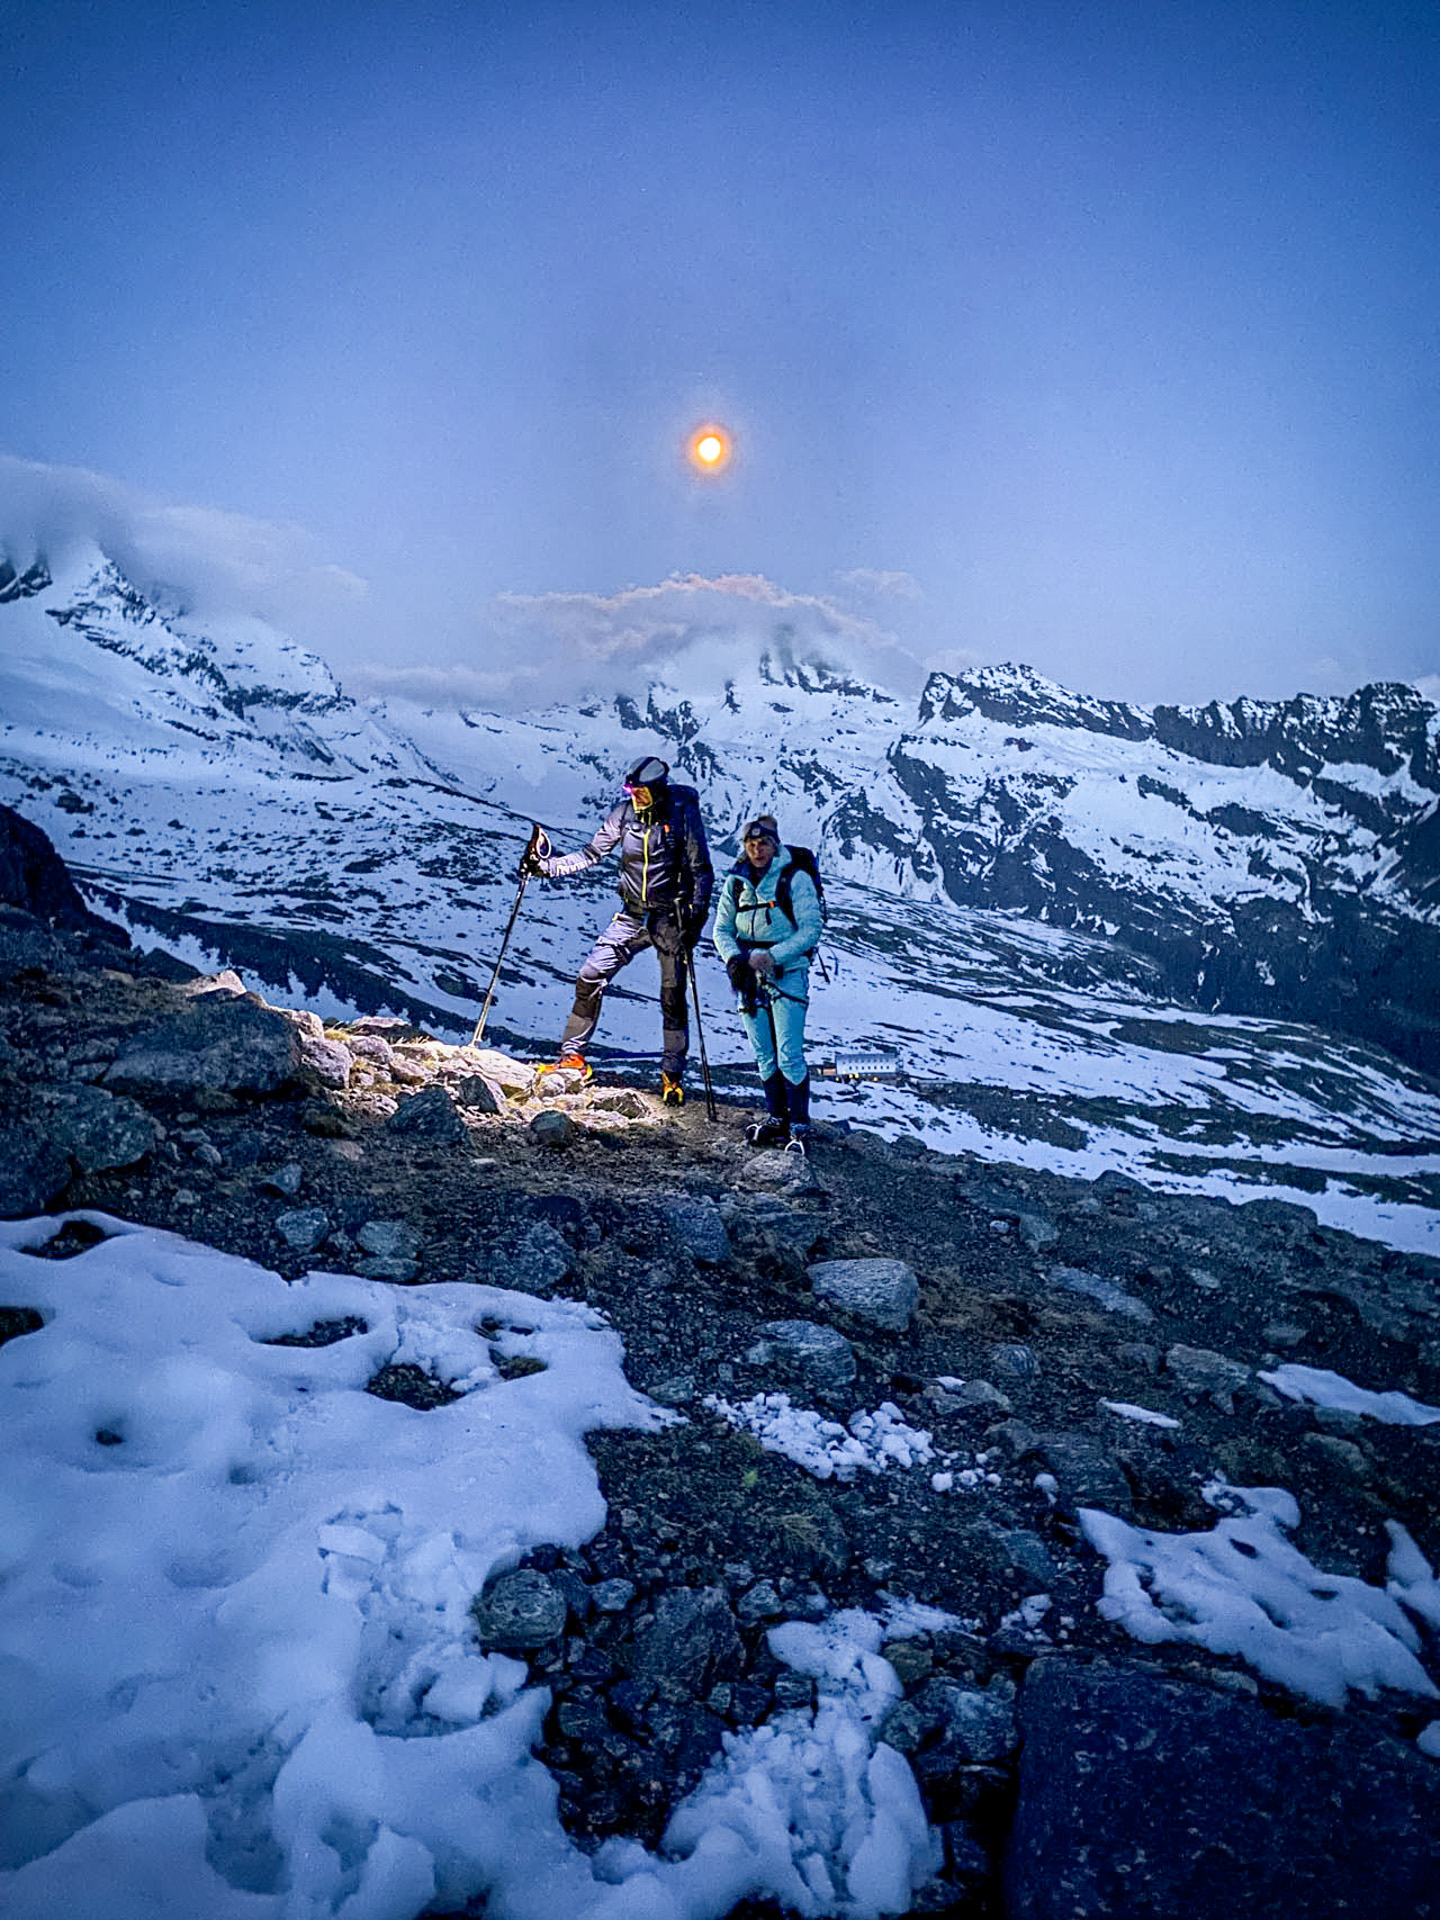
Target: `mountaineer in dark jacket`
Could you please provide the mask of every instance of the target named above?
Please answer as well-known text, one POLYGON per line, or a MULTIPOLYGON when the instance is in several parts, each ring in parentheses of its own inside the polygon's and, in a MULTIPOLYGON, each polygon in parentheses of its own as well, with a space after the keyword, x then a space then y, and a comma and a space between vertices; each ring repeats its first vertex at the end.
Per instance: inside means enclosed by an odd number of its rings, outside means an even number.
POLYGON ((525 869, 552 878, 567 878, 582 872, 620 847, 620 908, 582 965, 576 983, 573 1008, 562 1035, 556 1068, 574 1068, 590 1076, 584 1053, 597 1025, 603 993, 614 975, 640 952, 653 945, 660 965, 663 1033, 662 1096, 667 1104, 683 1103, 683 1071, 688 1050, 687 992, 692 953, 706 922, 714 876, 696 790, 669 782, 669 765, 655 756, 645 756, 626 773, 623 796, 582 851, 554 856, 542 836, 525 869))

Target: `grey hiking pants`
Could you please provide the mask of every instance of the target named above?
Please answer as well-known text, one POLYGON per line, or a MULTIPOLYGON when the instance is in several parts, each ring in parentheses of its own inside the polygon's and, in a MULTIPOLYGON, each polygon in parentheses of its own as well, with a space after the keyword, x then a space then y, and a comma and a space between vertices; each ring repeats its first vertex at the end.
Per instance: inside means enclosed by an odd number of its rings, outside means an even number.
POLYGON ((646 918, 621 910, 609 923, 582 965, 576 981, 574 1003, 561 1040, 561 1053, 584 1052, 597 1026, 604 991, 616 974, 641 952, 653 946, 659 962, 663 1042, 662 1069, 678 1077, 683 1069, 688 1051, 688 958, 678 921, 671 915, 652 915, 646 918))

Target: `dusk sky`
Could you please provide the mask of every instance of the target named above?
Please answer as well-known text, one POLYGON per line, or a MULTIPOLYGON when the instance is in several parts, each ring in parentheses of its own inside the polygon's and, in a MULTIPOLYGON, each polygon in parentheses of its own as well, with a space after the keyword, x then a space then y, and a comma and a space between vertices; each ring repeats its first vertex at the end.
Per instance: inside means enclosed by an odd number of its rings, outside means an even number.
POLYGON ((830 5, 275 0, 0 0, 5 263, 0 281, 0 537, 13 549, 81 527, 196 597, 258 610, 328 656, 349 688, 477 696, 530 648, 647 651, 693 625, 897 636, 916 664, 1020 660, 1080 691, 1145 701, 1345 691, 1371 679, 1434 679, 1440 655, 1440 6, 1370 0, 830 5), (708 420, 734 435, 726 470, 698 476, 685 459, 686 436, 708 420))

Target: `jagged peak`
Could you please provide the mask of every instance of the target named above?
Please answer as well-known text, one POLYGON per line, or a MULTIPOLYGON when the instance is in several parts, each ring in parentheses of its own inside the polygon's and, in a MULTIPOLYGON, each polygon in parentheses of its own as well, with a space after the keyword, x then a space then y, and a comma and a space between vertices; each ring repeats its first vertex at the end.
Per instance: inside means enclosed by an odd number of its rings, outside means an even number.
POLYGON ((920 696, 919 723, 954 722, 972 713, 1009 725, 1028 726, 1048 725, 1079 729, 1132 739, 1146 738, 1152 730, 1148 709, 1073 692, 1021 663, 1006 663, 964 670, 961 674, 932 673, 920 696))

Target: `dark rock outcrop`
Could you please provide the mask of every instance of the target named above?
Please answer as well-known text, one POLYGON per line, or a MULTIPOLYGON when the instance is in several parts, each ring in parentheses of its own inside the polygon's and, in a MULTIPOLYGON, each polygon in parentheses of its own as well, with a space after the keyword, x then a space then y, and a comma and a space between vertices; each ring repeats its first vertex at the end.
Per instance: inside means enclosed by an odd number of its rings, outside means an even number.
POLYGON ((1396 1740, 1360 1729, 1283 1720, 1249 1700, 1130 1667, 1051 1658, 1034 1663, 1020 1695, 1019 1796, 1006 1859, 1006 1920, 1101 1920, 1143 1914, 1150 1920, 1191 1920, 1206 1912, 1246 1920, 1303 1914, 1306 1920, 1433 1920, 1440 1915, 1440 1768, 1396 1740))

